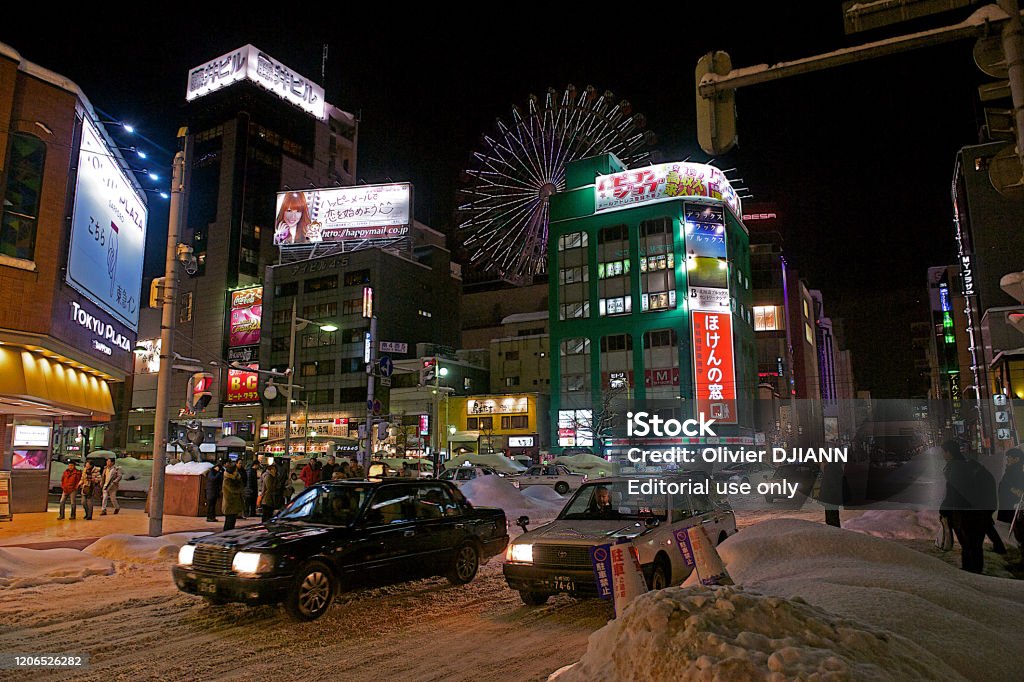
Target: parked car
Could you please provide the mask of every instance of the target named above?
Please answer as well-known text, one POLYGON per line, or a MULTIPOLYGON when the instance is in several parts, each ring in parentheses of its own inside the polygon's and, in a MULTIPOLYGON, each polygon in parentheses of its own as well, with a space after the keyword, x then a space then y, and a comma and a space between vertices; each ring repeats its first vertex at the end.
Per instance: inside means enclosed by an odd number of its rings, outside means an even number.
POLYGON ((441 480, 449 481, 460 487, 464 484, 473 480, 486 476, 492 476, 505 477, 505 474, 490 467, 476 465, 474 466, 461 466, 448 469, 441 473, 438 479, 441 480))
MULTIPOLYGON (((674 538, 675 530, 703 524, 712 543, 718 544, 737 531, 734 514, 725 501, 714 501, 706 495, 670 495, 638 496, 628 494, 628 477, 614 477, 587 482, 577 490, 555 521, 524 533, 508 546, 503 571, 509 587, 518 592, 526 605, 543 605, 552 594, 565 593, 577 596, 597 596, 597 588, 589 548, 629 538, 637 549, 645 578, 651 590, 680 584, 692 571, 684 561, 674 538), (599 500, 607 495, 608 505, 602 506, 599 500)), ((661 477, 667 482, 685 481, 685 474, 661 477)), ((519 519, 525 526, 529 518, 519 519)))
POLYGON ((508 541, 505 515, 501 509, 474 508, 450 482, 384 479, 375 481, 336 481, 312 485, 267 523, 198 538, 183 546, 172 572, 179 590, 204 597, 210 603, 242 602, 250 605, 284 603, 290 615, 301 620, 315 620, 327 611, 337 593, 370 579, 385 584, 442 574, 453 584, 466 584, 475 577, 479 564, 504 551, 508 541))
POLYGON ((546 485, 554 488, 556 492, 563 495, 580 487, 587 479, 586 475, 573 473, 563 465, 547 464, 549 465, 536 465, 531 467, 525 472, 513 480, 513 484, 520 488, 536 485, 546 485))

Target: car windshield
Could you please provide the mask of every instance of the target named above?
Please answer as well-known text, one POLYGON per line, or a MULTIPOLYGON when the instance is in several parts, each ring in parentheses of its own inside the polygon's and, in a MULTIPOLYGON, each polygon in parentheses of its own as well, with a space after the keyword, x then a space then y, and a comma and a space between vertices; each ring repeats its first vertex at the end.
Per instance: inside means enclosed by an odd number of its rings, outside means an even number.
POLYGON ((648 518, 657 518, 663 521, 667 518, 664 495, 649 497, 629 494, 627 481, 588 484, 581 487, 566 506, 558 518, 562 520, 638 520, 648 518))
POLYGON ((333 486, 328 488, 317 486, 303 492, 274 518, 279 521, 300 521, 317 524, 336 525, 348 525, 356 519, 370 492, 370 486, 333 486))

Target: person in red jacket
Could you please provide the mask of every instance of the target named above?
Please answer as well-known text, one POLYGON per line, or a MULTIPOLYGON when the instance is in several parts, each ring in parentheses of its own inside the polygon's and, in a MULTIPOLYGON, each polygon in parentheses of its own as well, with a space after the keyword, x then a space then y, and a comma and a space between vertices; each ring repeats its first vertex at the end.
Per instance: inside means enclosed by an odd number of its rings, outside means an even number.
POLYGON ((61 483, 62 495, 60 501, 58 520, 65 520, 65 507, 67 499, 70 497, 71 505, 71 519, 76 519, 77 501, 77 493, 81 480, 82 472, 77 469, 73 460, 68 460, 66 469, 62 476, 61 483))
POLYGON ((320 470, 318 461, 314 458, 307 463, 302 470, 299 476, 307 488, 320 481, 320 470))

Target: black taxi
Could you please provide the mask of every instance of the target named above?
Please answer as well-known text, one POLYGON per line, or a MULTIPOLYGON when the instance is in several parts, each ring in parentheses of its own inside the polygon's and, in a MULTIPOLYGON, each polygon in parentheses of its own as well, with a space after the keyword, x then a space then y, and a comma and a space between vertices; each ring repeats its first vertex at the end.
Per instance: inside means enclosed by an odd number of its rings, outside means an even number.
POLYGON ((197 538, 182 547, 172 572, 179 590, 204 597, 210 603, 242 602, 250 605, 284 603, 290 614, 301 620, 315 620, 326 612, 338 592, 362 584, 383 584, 443 574, 453 584, 466 584, 474 578, 481 563, 505 551, 509 538, 503 510, 473 507, 454 485, 443 481, 398 479, 333 481, 310 486, 267 523, 197 538))

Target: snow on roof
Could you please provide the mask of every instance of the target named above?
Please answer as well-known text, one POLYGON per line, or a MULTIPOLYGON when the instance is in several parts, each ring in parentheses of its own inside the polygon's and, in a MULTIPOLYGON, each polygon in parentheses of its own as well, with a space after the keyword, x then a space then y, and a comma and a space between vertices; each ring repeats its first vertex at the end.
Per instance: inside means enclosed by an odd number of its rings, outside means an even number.
POLYGON ((538 311, 540 312, 524 313, 518 313, 507 316, 502 319, 501 324, 509 324, 542 320, 546 320, 550 317, 548 311, 538 311))
POLYGON ((91 575, 110 575, 114 573, 114 567, 111 561, 75 550, 66 548, 41 550, 17 547, 1 547, 0 552, 0 587, 11 588, 22 588, 54 583, 72 583, 81 581, 91 575))

